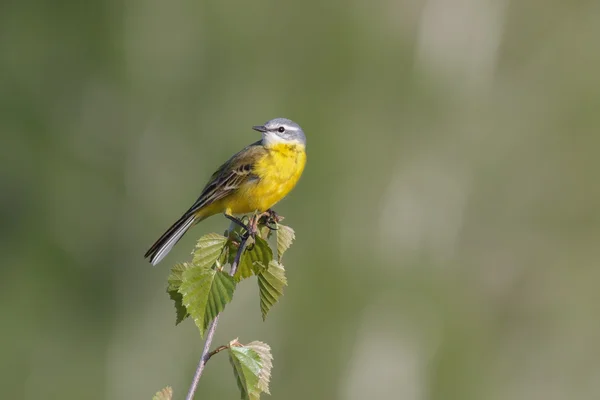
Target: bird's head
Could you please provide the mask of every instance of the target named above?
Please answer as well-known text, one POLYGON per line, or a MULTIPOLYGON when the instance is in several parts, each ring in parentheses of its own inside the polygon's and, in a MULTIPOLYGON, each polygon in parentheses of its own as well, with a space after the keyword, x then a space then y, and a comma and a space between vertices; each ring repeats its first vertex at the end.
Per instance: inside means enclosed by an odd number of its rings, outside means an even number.
POLYGON ((298 144, 304 146, 306 145, 306 138, 304 133, 300 126, 291 120, 283 118, 275 118, 265 123, 264 125, 254 126, 253 129, 262 133, 263 137, 263 144, 267 145, 279 143, 288 144, 298 144))

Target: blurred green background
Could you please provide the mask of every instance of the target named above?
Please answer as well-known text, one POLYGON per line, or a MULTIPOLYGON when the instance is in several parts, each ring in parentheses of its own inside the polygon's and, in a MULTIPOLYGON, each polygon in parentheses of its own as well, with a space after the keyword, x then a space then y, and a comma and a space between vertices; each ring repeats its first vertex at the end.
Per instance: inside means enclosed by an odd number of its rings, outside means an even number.
MULTIPOLYGON (((165 291, 169 265, 187 258, 198 236, 229 226, 223 217, 213 217, 192 230, 160 266, 153 268, 141 257, 149 246, 195 199, 209 175, 228 156, 259 137, 250 127, 280 115, 298 121, 308 136, 308 165, 299 186, 276 209, 297 232, 297 242, 285 257, 290 287, 264 324, 261 320, 256 286, 249 280, 240 287, 218 326, 215 346, 237 337, 243 342, 262 340, 270 344, 275 358, 271 389, 273 399, 529 399, 596 399, 600 397, 600 291, 600 159, 600 5, 599 1, 510 0, 315 1, 287 3, 274 1, 96 0, 86 2, 10 1, 0 4, 0 214, 1 287, 0 378, 4 399, 148 399, 164 385, 173 385, 177 399, 186 394, 203 344, 191 320, 175 328, 174 308, 165 291)), ((240 396, 225 355, 212 358, 202 379, 197 399, 235 399, 240 396)))

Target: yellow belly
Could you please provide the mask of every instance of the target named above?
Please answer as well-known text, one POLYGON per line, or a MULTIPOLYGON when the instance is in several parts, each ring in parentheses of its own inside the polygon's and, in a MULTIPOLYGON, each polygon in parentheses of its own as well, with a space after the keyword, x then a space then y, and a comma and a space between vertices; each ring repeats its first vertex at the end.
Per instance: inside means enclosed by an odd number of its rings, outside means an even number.
POLYGON ((294 188, 302 173, 306 162, 306 154, 303 146, 297 145, 276 144, 268 148, 265 156, 255 164, 252 173, 260 178, 245 183, 233 194, 222 200, 222 207, 231 214, 242 214, 257 211, 262 212, 272 207, 283 198, 294 188))

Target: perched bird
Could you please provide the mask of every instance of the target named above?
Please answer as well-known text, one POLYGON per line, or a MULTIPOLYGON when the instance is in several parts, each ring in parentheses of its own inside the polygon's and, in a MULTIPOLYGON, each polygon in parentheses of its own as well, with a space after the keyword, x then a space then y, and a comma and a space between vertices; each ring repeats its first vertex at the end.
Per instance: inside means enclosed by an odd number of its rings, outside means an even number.
POLYGON ((262 139, 248 146, 233 156, 221 166, 213 174, 196 201, 151 247, 144 256, 154 265, 158 264, 181 238, 192 226, 210 216, 220 213, 239 223, 233 215, 266 211, 282 199, 294 188, 304 169, 306 161, 306 137, 300 126, 291 120, 283 118, 275 118, 262 125, 252 127, 257 131, 262 133, 262 139))

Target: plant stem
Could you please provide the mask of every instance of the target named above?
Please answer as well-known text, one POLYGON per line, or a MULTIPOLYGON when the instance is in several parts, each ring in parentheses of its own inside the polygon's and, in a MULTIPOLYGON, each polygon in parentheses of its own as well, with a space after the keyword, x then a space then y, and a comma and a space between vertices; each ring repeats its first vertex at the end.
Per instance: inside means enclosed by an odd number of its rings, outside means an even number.
POLYGON ((221 345, 223 346, 220 346, 208 354, 208 358, 207 361, 214 355, 220 352, 229 348, 229 345, 225 346, 226 345, 221 345))
POLYGON ((218 323, 219 315, 217 315, 213 320, 210 325, 200 360, 198 365, 191 385, 187 395, 186 400, 193 400, 199 381, 209 357, 208 357, 213 337, 218 323))
MULTIPOLYGON (((209 360, 212 355, 218 353, 219 349, 223 350, 222 346, 213 352, 210 352, 210 348, 218 322, 220 314, 213 319, 210 325, 200 360, 197 367, 193 380, 185 400, 193 400, 197 387, 207 361, 209 360)), ((240 243, 236 256, 230 270, 229 275, 234 276, 238 268, 240 260, 250 234, 245 235, 240 243)))

